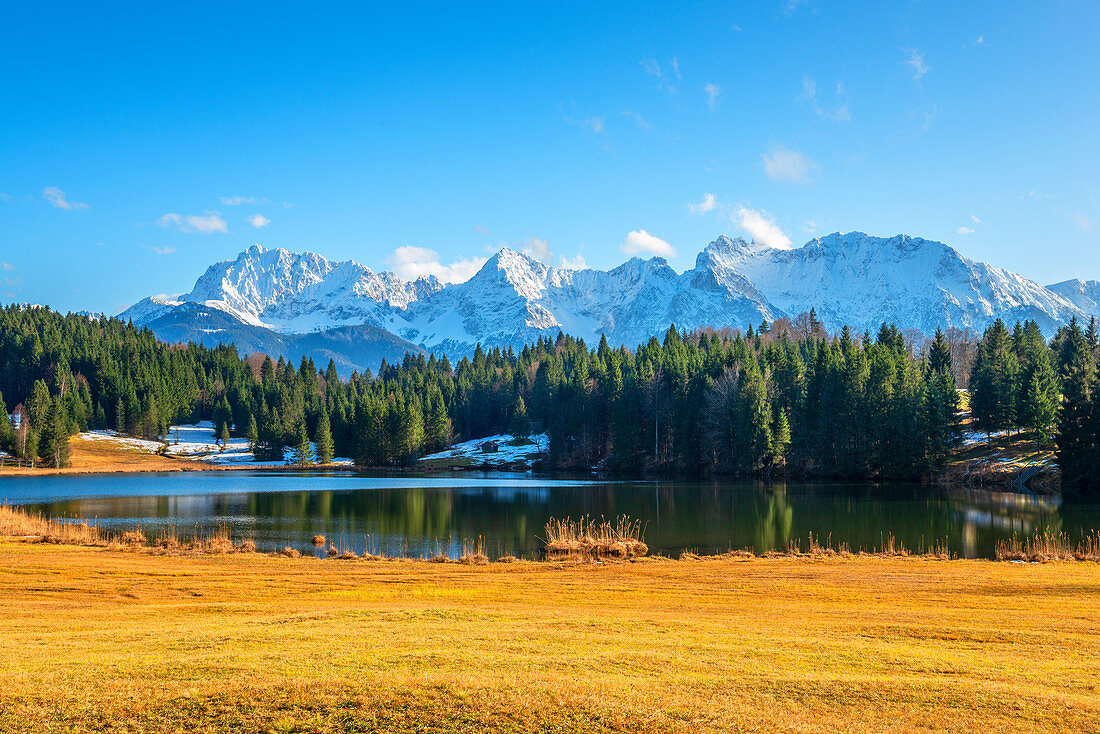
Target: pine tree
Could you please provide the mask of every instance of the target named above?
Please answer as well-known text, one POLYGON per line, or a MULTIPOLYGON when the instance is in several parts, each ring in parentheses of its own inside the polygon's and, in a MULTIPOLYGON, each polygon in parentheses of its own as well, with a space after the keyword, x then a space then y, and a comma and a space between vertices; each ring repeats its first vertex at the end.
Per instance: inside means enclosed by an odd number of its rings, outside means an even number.
POLYGON ((304 421, 299 421, 297 430, 294 450, 293 455, 295 464, 304 465, 313 463, 313 452, 304 421))
POLYGON ((12 426, 2 394, 0 394, 0 450, 14 453, 15 439, 15 432, 12 426))
POLYGON ((988 433, 1017 426, 1017 403, 1019 392, 1019 362, 1012 345, 1012 340, 1003 322, 999 319, 987 329, 980 345, 970 381, 971 401, 971 410, 980 429, 988 433))
POLYGON ((61 468, 67 466, 69 461, 69 432, 66 423, 64 406, 60 397, 53 404, 41 434, 42 438, 38 447, 38 454, 46 465, 56 468, 61 468))
POLYGON ((773 464, 781 466, 785 463, 786 455, 791 442, 791 434, 789 422, 785 411, 781 408, 777 407, 776 412, 776 416, 772 433, 772 444, 770 450, 773 464))
POLYGON ((255 457, 259 461, 283 461, 285 457, 282 427, 277 410, 272 410, 264 417, 253 452, 255 457))
POLYGON ((1074 318, 1063 334, 1059 358, 1063 398, 1058 420, 1057 457, 1062 474, 1063 485, 1070 490, 1095 491, 1100 483, 1100 474, 1097 470, 1098 462, 1097 449, 1100 438, 1097 434, 1096 422, 1100 413, 1096 408, 1097 377, 1093 349, 1074 318))
POLYGON ((1048 440, 1058 417, 1059 397, 1060 399, 1057 378, 1048 358, 1031 373, 1022 409, 1021 422, 1023 426, 1034 433, 1036 442, 1039 447, 1048 440))
POLYGON ((246 437, 250 451, 254 453, 255 452, 258 439, 258 428, 255 415, 250 413, 249 415, 246 433, 246 437))
POLYGON ((321 464, 327 464, 331 463, 334 457, 334 453, 333 440, 331 432, 330 420, 327 412, 322 409, 319 414, 315 433, 316 455, 317 462, 321 464))
POLYGON ((216 442, 220 439, 223 450, 225 448, 230 437, 230 433, 226 421, 222 420, 220 423, 216 435, 216 442))
POLYGON ((523 397, 519 394, 516 398, 513 404, 511 418, 509 424, 509 433, 520 438, 527 438, 530 434, 530 422, 523 397))

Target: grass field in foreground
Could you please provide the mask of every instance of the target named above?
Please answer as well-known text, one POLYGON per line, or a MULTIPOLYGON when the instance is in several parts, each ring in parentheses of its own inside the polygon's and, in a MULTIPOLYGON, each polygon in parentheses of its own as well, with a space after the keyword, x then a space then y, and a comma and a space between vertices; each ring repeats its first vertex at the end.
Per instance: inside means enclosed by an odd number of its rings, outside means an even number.
POLYGON ((103 549, 0 541, 0 731, 214 732, 815 731, 1091 731, 1100 723, 1100 564, 1032 564, 904 559, 719 559, 571 565, 525 563, 470 566, 403 561, 380 562, 292 559, 250 554, 188 557, 114 553, 103 549))

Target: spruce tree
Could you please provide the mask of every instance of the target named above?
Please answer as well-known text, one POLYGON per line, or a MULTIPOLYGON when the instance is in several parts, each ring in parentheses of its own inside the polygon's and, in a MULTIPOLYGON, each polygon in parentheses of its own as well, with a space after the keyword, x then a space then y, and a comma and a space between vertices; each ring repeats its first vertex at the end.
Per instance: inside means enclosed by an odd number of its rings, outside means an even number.
POLYGON ((1059 358, 1063 398, 1058 420, 1057 458, 1062 474, 1063 486, 1074 491, 1094 491, 1100 482, 1100 474, 1097 470, 1099 458, 1096 454, 1098 443, 1096 424, 1100 411, 1096 410, 1096 367, 1092 348, 1077 322, 1074 318, 1063 334, 1059 358))
POLYGON ((315 433, 316 455, 317 462, 321 464, 327 464, 331 463, 334 457, 334 449, 329 416, 326 410, 322 409, 319 414, 315 433))
POLYGON ((259 434, 255 415, 250 413, 248 420, 246 432, 246 437, 250 451, 255 452, 259 434))
POLYGON ((15 432, 12 426, 2 394, 0 394, 0 449, 9 452, 14 453, 15 437, 15 432))
POLYGON ((225 448, 230 437, 230 433, 226 421, 222 420, 215 435, 216 441, 221 441, 222 448, 225 448))
POLYGON ((313 453, 309 438, 304 421, 299 421, 296 434, 295 445, 293 455, 295 464, 304 465, 313 463, 313 453))
POLYGON ((1017 405, 1019 393, 1019 362, 1012 345, 1012 340, 1003 322, 999 319, 987 329, 980 344, 970 381, 971 401, 971 410, 979 428, 987 433, 1017 427, 1017 405))
POLYGON ((527 438, 530 434, 530 421, 522 395, 518 395, 513 404, 511 418, 509 424, 509 433, 520 438, 527 438))

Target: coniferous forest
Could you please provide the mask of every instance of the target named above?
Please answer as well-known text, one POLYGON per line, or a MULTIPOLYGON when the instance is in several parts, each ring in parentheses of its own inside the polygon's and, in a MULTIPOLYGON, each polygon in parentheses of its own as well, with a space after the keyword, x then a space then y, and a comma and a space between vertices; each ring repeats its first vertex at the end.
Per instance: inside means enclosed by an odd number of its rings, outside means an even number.
MULTIPOLYGON (((296 365, 258 355, 243 358, 233 346, 171 345, 158 342, 151 332, 114 319, 62 316, 44 308, 11 306, 0 313, 0 448, 24 460, 60 467, 67 462, 68 436, 89 428, 109 428, 144 438, 165 438, 170 424, 212 420, 218 438, 247 437, 259 459, 327 462, 334 456, 350 456, 362 467, 404 466, 453 442, 504 432, 549 434, 548 469, 600 468, 619 473, 659 472, 683 475, 742 475, 912 479, 939 471, 959 441, 956 347, 943 336, 917 340, 885 324, 877 334, 826 334, 813 314, 739 331, 681 333, 674 328, 634 350, 589 345, 562 334, 513 351, 481 350, 453 364, 446 358, 406 356, 403 362, 341 377, 331 362, 323 368, 306 358, 296 365)), ((1097 328, 1070 323, 1048 343, 1033 323, 1018 324, 1012 332, 998 320, 975 345, 969 375, 972 411, 980 431, 1027 430, 1040 442, 1055 442, 1066 485, 1096 491, 1100 456, 1097 328)))

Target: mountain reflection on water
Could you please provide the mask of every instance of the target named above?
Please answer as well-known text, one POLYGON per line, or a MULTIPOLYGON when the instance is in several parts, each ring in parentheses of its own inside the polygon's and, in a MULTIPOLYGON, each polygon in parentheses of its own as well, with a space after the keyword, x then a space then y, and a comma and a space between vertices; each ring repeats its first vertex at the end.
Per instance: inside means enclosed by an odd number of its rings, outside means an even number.
POLYGON ((489 556, 507 553, 537 558, 544 525, 551 518, 628 516, 642 522, 651 552, 675 556, 685 549, 704 554, 748 547, 758 552, 786 548, 792 540, 806 547, 809 535, 857 550, 878 548, 889 534, 913 551, 944 541, 951 552, 963 557, 992 557, 998 539, 1050 529, 1076 537, 1100 526, 1100 505, 1063 503, 1060 497, 909 485, 656 481, 619 482, 544 478, 530 475, 374 476, 280 472, 197 473, 7 478, 0 480, 0 501, 19 503, 44 514, 92 519, 104 528, 174 529, 182 535, 225 525, 235 538, 252 537, 263 550, 290 545, 307 551, 311 536, 321 533, 341 547, 417 557, 440 552, 457 555, 464 539, 482 538, 489 556))

